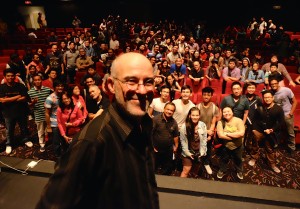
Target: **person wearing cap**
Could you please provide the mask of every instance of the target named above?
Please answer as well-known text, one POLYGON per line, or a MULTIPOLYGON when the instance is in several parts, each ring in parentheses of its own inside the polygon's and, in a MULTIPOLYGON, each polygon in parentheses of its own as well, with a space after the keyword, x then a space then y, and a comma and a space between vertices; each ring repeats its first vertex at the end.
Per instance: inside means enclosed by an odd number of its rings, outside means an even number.
POLYGON ((244 57, 242 60, 242 63, 240 67, 241 75, 241 80, 239 81, 244 82, 248 79, 249 73, 251 69, 250 61, 248 57, 244 57))

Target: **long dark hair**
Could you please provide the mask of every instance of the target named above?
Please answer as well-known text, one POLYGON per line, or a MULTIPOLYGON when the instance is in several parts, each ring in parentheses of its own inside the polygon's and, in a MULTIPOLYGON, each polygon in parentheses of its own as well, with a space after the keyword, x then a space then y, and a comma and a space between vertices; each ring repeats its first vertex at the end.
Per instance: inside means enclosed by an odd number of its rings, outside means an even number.
POLYGON ((195 132, 195 126, 196 126, 192 121, 190 117, 193 110, 194 111, 198 111, 200 115, 200 109, 197 107, 192 107, 189 111, 185 121, 186 126, 186 130, 188 142, 191 139, 193 139, 195 132))
POLYGON ((66 95, 69 99, 70 97, 71 102, 70 100, 70 104, 69 106, 72 110, 73 110, 75 106, 72 98, 72 93, 69 91, 65 91, 60 95, 59 100, 59 107, 60 107, 62 111, 66 108, 69 107, 67 106, 65 105, 62 100, 63 95, 66 95))

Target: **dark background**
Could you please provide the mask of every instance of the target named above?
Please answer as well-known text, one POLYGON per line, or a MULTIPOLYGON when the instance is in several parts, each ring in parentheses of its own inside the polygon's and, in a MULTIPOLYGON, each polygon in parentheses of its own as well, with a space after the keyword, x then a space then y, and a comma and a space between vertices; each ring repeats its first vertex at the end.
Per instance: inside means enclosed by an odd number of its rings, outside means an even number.
MULTIPOLYGON (((115 16, 119 15, 123 18, 128 18, 130 22, 136 21, 139 22, 155 22, 166 19, 170 20, 174 20, 178 23, 187 22, 202 22, 206 24, 207 28, 214 30, 222 30, 229 25, 242 26, 246 27, 251 19, 256 16, 257 20, 262 16, 267 20, 272 19, 276 25, 283 25, 285 30, 300 31, 300 23, 299 25, 300 16, 299 7, 296 0, 255 0, 249 1, 243 0, 239 1, 225 0, 204 0, 186 0, 154 0, 134 0, 130 1, 120 0, 74 0, 70 1, 52 0, 32 0, 32 6, 44 6, 48 27, 71 27, 71 22, 75 14, 83 21, 83 27, 90 27, 92 23, 99 24, 100 20, 107 17, 110 14, 115 16), (272 9, 274 5, 281 5, 281 10, 276 10, 272 9)), ((18 6, 24 6, 24 0, 11 0, 5 3, 8 5, 0 7, 0 17, 10 24, 13 24, 17 21, 22 22, 22 18, 17 10, 18 6)))

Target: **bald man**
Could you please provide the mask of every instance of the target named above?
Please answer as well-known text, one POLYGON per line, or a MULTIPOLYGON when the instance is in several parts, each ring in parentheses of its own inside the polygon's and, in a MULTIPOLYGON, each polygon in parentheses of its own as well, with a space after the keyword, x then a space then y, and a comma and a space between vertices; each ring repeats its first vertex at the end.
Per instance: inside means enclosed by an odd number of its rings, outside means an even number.
POLYGON ((157 186, 154 172, 153 149, 150 137, 152 129, 152 120, 147 113, 147 109, 152 101, 154 93, 154 77, 152 67, 149 60, 141 54, 133 52, 129 52, 119 56, 113 61, 111 69, 111 74, 107 81, 109 91, 115 95, 112 104, 99 116, 94 119, 80 132, 77 140, 71 146, 68 152, 62 157, 54 174, 49 180, 38 203, 36 208, 109 208, 136 209, 140 208, 155 209, 159 208, 157 186))

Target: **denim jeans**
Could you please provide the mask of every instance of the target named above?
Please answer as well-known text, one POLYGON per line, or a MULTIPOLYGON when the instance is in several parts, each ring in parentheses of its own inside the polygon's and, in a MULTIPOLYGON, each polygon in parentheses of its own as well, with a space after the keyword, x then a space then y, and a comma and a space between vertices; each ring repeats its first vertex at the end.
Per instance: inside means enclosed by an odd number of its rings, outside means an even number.
POLYGON ((28 141, 29 131, 28 133, 28 128, 27 115, 21 115, 15 118, 10 118, 4 117, 6 129, 6 140, 7 138, 6 145, 8 146, 12 146, 15 142, 14 140, 15 136, 14 131, 15 133, 15 127, 17 123, 18 123, 21 132, 21 136, 25 138, 22 139, 22 143, 26 143, 28 141))
POLYGON ((285 116, 286 129, 287 131, 288 136, 287 141, 287 145, 289 149, 294 150, 296 149, 295 137, 294 124, 294 117, 289 118, 285 116))

